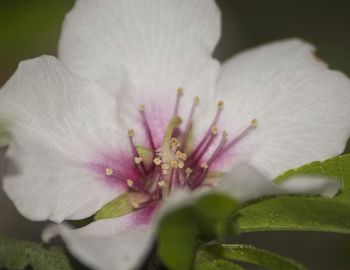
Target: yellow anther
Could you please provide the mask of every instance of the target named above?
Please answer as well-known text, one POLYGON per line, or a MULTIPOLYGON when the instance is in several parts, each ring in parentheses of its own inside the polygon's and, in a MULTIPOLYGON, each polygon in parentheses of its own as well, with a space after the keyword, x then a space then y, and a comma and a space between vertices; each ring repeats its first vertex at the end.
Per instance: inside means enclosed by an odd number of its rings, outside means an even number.
POLYGON ((257 119, 253 119, 251 122, 251 126, 254 127, 258 126, 257 125, 257 119))
POLYGON ((107 176, 112 176, 114 172, 112 168, 106 168, 106 170, 105 171, 107 176))
POLYGON ((220 109, 223 109, 224 107, 224 101, 220 100, 222 101, 220 101, 217 103, 217 107, 220 109))
POLYGON ((171 160, 170 162, 170 166, 174 168, 177 168, 178 166, 178 161, 176 160, 171 160))
POLYGON ((159 165, 160 165, 162 161, 161 160, 158 156, 157 158, 156 158, 153 160, 154 164, 159 165))
POLYGON ((162 164, 162 170, 168 170, 170 168, 168 164, 162 164))
POLYGON ((208 164, 204 163, 200 165, 201 168, 206 169, 208 168, 208 164))
POLYGON ((179 95, 183 95, 184 92, 183 87, 182 89, 181 87, 177 89, 177 94, 179 95))
POLYGON ((186 171, 186 174, 190 175, 193 171, 191 168, 186 168, 185 173, 186 171))
POLYGON ((131 187, 134 185, 134 181, 130 179, 127 179, 127 184, 130 188, 131 187))
POLYGON ((195 98, 195 104, 198 105, 200 104, 200 98, 201 97, 197 96, 195 98))
POLYGON ((186 153, 182 153, 181 159, 185 161, 187 158, 187 154, 186 153))
POLYGON ((178 168, 182 169, 182 167, 183 169, 185 165, 183 161, 180 161, 178 164, 178 168))
POLYGON ((165 175, 166 175, 170 172, 167 170, 162 170, 162 174, 165 175))
POLYGON ((141 205, 137 202, 133 201, 132 203, 131 201, 131 205, 134 209, 138 209, 140 206, 141 205))
POLYGON ((222 135, 222 137, 226 139, 228 136, 228 134, 225 130, 222 135))
POLYGON ((176 156, 179 160, 182 156, 182 152, 178 150, 177 152, 176 150, 176 156))
POLYGON ((134 157, 134 162, 137 164, 139 164, 144 160, 140 157, 134 157))
POLYGON ((145 105, 141 104, 141 106, 140 104, 138 108, 139 110, 139 111, 143 112, 145 109, 145 105))
POLYGON ((163 180, 162 180, 158 182, 158 186, 161 187, 165 187, 166 186, 166 182, 163 180))
POLYGON ((211 129, 211 133, 215 135, 216 134, 218 133, 218 128, 216 126, 212 126, 211 129))
POLYGON ((129 129, 128 131, 128 135, 129 137, 133 137, 135 134, 133 129, 129 129))

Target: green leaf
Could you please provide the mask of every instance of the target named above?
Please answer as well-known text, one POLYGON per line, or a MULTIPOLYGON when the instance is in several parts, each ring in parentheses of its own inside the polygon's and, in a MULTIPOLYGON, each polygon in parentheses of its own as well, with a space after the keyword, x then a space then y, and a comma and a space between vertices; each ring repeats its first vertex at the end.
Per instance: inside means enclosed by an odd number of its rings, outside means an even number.
POLYGON ((270 231, 279 231, 283 230, 296 231, 322 231, 327 232, 350 233, 350 207, 342 203, 328 199, 316 198, 290 197, 280 197, 262 201, 248 206, 241 209, 237 220, 237 227, 238 232, 270 231))
POLYGON ((248 245, 224 244, 212 244, 205 246, 205 250, 220 259, 230 260, 248 263, 260 266, 270 270, 305 270, 306 268, 300 264, 290 259, 271 252, 253 247, 248 245))
POLYGON ((162 220, 160 226, 158 248, 157 253, 164 265, 171 270, 191 270, 193 262, 197 245, 197 238, 198 232, 196 222, 193 218, 194 213, 192 207, 184 207, 175 210, 165 216, 162 220))
POLYGON ((288 177, 298 175, 317 175, 329 177, 333 177, 340 180, 342 184, 342 190, 333 200, 339 201, 344 203, 350 205, 350 154, 339 156, 327 160, 322 162, 317 161, 303 166, 299 168, 290 170, 281 175, 275 179, 275 183, 280 183, 287 179, 288 177))
POLYGON ((20 240, 15 240, 4 238, 0 238, 0 268, 3 269, 4 268, 14 270, 22 270, 27 268, 25 267, 31 266, 35 270, 74 270, 72 263, 78 264, 71 259, 64 249, 57 247, 48 246, 37 243, 20 240))
POLYGON ((125 192, 107 204, 100 210, 94 216, 95 220, 105 219, 119 217, 125 215, 134 211, 134 209, 130 201, 130 193, 126 192, 125 192))
POLYGON ((222 237, 232 232, 230 224, 232 223, 234 211, 239 208, 239 204, 235 200, 228 196, 216 193, 218 194, 209 194, 198 199, 194 206, 196 213, 197 222, 200 228, 202 236, 210 238, 216 237, 222 237))
POLYGON ((319 231, 333 232, 350 233, 350 155, 344 155, 327 160, 323 162, 314 162, 297 169, 289 171, 277 178, 276 182, 284 181, 287 177, 299 174, 307 174, 329 176, 339 178, 342 182, 342 190, 335 198, 329 199, 320 197, 294 196, 285 196, 265 199, 257 201, 240 209, 237 221, 237 228, 238 232, 245 232, 275 230, 319 231))
POLYGON ((196 260, 194 266, 194 270, 244 270, 242 267, 230 261, 219 259, 213 255, 209 253, 204 250, 199 250, 196 256, 196 260))

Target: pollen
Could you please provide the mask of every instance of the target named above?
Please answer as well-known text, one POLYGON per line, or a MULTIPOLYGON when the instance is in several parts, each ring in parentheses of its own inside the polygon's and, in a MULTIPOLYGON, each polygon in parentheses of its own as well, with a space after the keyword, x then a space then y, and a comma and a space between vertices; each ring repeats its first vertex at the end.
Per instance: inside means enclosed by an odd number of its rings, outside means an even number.
POLYGON ((180 161, 178 164, 178 168, 182 169, 182 167, 183 169, 185 165, 183 161, 180 161))
POLYGON ((190 168, 186 168, 186 170, 185 171, 187 175, 188 173, 188 175, 192 174, 193 170, 190 168))
POLYGON ((170 168, 168 164, 162 164, 162 169, 165 170, 169 170, 169 168, 170 168))
POLYGON ((112 176, 114 172, 112 168, 106 168, 105 172, 107 176, 112 176))
POLYGON ((175 160, 171 160, 170 162, 170 166, 173 168, 177 168, 178 166, 178 161, 174 159, 175 160))
POLYGON ((130 188, 131 187, 134 185, 134 181, 130 179, 127 179, 127 184, 130 188))

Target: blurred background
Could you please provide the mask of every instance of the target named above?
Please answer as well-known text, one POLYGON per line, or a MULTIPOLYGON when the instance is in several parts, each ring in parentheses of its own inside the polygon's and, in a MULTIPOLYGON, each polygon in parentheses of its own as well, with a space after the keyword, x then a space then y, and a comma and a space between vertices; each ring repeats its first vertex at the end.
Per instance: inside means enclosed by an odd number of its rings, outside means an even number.
MULTIPOLYGON (((300 37, 314 44, 318 49, 318 56, 328 63, 332 69, 340 70, 350 76, 350 1, 330 0, 307 1, 289 0, 217 0, 223 14, 223 36, 214 55, 222 61, 242 50, 270 41, 292 37, 300 37)), ((45 54, 55 55, 62 21, 66 12, 73 6, 75 0, 0 0, 0 86, 9 78, 21 60, 45 54)), ((350 269, 350 236, 338 234, 314 233, 282 233, 259 233, 240 236, 237 241, 251 244, 274 251, 299 260, 311 269, 322 270, 345 270, 350 269)), ((1 189, 0 194, 0 235, 38 241, 40 237, 40 232, 44 224, 28 222, 18 214, 12 204, 1 189)), ((3 159, 4 149, 0 150, 0 172, 3 167, 3 159)))

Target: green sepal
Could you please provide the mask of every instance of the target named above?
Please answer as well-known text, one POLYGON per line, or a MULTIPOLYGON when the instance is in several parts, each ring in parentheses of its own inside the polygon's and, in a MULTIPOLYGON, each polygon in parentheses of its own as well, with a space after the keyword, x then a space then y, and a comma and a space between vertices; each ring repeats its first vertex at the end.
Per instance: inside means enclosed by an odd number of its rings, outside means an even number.
POLYGON ((134 208, 131 203, 130 198, 130 192, 125 192, 110 202, 108 203, 100 210, 95 214, 94 219, 97 220, 113 218, 119 217, 130 213, 134 211, 134 208))

